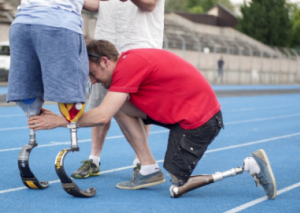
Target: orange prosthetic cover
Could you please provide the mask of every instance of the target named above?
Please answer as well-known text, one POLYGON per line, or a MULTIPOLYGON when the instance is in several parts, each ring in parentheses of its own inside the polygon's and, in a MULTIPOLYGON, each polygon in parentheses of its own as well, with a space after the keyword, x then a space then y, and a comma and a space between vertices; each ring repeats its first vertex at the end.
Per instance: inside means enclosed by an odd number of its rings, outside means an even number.
POLYGON ((59 109, 61 113, 69 123, 72 122, 77 122, 78 120, 82 115, 85 109, 85 103, 67 103, 69 104, 62 103, 58 103, 59 109))

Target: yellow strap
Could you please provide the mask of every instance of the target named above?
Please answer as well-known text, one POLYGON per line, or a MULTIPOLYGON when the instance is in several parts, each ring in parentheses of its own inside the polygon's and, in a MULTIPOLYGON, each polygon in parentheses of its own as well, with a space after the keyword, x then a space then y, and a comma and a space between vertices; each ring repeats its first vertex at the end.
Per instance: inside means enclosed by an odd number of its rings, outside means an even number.
POLYGON ((38 187, 31 181, 26 181, 26 184, 31 188, 38 189, 38 187))

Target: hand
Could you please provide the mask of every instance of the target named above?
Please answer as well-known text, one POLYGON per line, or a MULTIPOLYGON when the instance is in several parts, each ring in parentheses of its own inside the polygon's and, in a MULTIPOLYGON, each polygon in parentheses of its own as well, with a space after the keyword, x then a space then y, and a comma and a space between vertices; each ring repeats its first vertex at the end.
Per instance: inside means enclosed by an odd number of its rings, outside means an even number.
POLYGON ((57 114, 47 109, 43 108, 41 109, 41 113, 42 111, 41 115, 46 115, 59 116, 57 114))
POLYGON ((47 109, 45 113, 45 111, 39 116, 32 116, 29 118, 28 119, 28 125, 29 129, 33 129, 34 131, 39 130, 52 129, 58 127, 56 120, 59 116, 52 112, 48 110, 47 109))

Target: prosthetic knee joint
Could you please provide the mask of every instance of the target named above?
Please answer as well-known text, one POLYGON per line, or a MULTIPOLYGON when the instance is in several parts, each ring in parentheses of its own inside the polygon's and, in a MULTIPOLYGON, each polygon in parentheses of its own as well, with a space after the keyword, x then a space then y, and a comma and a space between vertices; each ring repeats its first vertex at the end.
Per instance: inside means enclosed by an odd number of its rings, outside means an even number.
MULTIPOLYGON (((18 165, 20 172, 21 177, 24 184, 26 186, 29 188, 36 189, 43 189, 47 187, 49 185, 47 181, 38 181, 38 180, 31 171, 29 165, 29 156, 32 149, 37 146, 35 131, 31 129, 30 130, 30 139, 29 143, 24 146, 23 147, 19 154, 18 159, 18 165)), ((27 117, 35 116, 40 114, 41 108, 43 104, 43 103, 42 99, 38 98, 31 98, 33 99, 29 99, 18 101, 17 103, 22 109, 25 113, 27 117)))
POLYGON ((76 123, 83 113, 85 108, 85 103, 67 104, 62 103, 58 103, 59 107, 61 113, 69 123, 67 127, 70 129, 71 139, 71 148, 62 150, 57 156, 55 162, 55 170, 61 181, 63 189, 69 194, 76 197, 91 197, 95 195, 96 193, 96 188, 90 188, 84 191, 83 191, 73 182, 71 178, 68 177, 64 169, 64 164, 63 166, 64 159, 67 153, 71 151, 75 152, 79 150, 77 138, 77 127, 76 123))

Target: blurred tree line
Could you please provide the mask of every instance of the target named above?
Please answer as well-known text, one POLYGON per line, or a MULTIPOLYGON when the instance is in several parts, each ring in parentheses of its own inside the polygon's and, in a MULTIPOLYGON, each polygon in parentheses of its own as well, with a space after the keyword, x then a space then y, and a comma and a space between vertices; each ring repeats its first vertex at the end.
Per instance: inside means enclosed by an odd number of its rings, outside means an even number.
POLYGON ((239 24, 237 29, 246 34, 268 45, 275 46, 285 47, 300 48, 300 8, 298 4, 289 3, 285 0, 253 0, 248 4, 244 4, 241 8, 242 17, 239 18, 239 24))
MULTIPOLYGON (((300 5, 287 2, 286 0, 253 0, 249 3, 244 3, 241 8, 242 17, 239 17, 239 24, 237 29, 246 34, 268 45, 274 46, 289 47, 300 49, 300 5)), ((222 4, 225 7, 232 12, 234 12, 234 7, 230 1, 231 0, 166 0, 165 9, 167 11, 177 11, 195 13, 203 13, 207 11, 218 3, 222 4)))
POLYGON ((231 0, 166 0, 165 3, 165 10, 169 12, 172 11, 188 12, 193 13, 203 13, 207 11, 218 3, 220 3, 221 4, 232 12, 234 11, 234 7, 230 1, 231 0))

